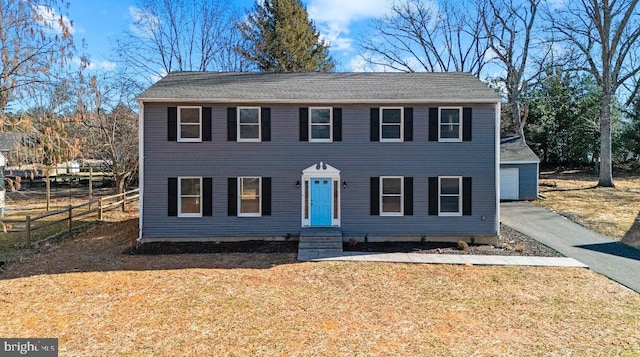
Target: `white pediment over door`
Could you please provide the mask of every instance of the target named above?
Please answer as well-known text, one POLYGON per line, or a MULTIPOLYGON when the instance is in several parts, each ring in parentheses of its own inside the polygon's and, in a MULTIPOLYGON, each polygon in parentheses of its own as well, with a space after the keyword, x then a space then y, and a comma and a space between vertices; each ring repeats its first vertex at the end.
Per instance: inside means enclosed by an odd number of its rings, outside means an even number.
POLYGON ((332 166, 324 163, 322 161, 318 163, 311 166, 307 168, 302 171, 304 177, 339 177, 341 171, 332 166))

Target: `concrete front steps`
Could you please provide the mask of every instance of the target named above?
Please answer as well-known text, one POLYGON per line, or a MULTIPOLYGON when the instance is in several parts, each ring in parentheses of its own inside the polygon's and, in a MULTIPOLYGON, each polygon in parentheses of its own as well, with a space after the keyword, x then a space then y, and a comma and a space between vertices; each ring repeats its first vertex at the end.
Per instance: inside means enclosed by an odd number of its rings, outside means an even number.
POLYGON ((303 228, 300 234, 298 253, 298 260, 305 261, 341 256, 343 252, 342 231, 338 228, 327 227, 325 228, 303 228))

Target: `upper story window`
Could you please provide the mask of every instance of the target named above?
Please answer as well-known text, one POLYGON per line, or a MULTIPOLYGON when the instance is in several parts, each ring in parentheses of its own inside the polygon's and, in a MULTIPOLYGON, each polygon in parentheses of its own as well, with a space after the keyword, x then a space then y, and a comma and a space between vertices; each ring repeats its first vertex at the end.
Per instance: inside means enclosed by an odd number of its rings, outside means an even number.
POLYGON ((443 176, 439 178, 439 207, 438 214, 441 216, 462 216, 462 177, 457 177, 443 176))
POLYGON ((202 177, 180 177, 178 180, 178 191, 179 195, 178 200, 178 216, 183 217, 202 217, 202 177))
POLYGON ((239 107, 237 111, 238 118, 237 119, 237 123, 238 141, 261 141, 261 112, 260 107, 239 107))
POLYGON ((403 192, 403 177, 380 177, 380 208, 381 206, 380 215, 383 216, 399 216, 403 215, 403 209, 404 205, 403 200, 404 197, 403 192))
POLYGON ((458 142, 462 141, 462 107, 441 107, 439 110, 439 141, 444 142, 458 142))
POLYGON ((197 142, 202 141, 201 132, 202 118, 201 111, 201 107, 180 107, 179 106, 177 116, 179 132, 178 141, 185 142, 197 142))
POLYGON ((386 141, 389 142, 399 142, 403 141, 403 108, 384 108, 380 108, 380 141, 382 142, 386 141))
POLYGON ((309 108, 309 142, 330 142, 333 140, 332 135, 332 127, 333 121, 332 108, 328 107, 324 108, 309 108))

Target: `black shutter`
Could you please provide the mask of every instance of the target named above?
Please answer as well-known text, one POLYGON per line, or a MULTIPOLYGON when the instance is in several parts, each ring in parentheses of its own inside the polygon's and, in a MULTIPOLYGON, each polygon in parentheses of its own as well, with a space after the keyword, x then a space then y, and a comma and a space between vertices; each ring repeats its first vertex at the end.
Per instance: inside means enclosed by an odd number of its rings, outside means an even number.
POLYGON ((463 177, 463 190, 462 188, 463 210, 462 208, 463 215, 472 215, 472 177, 463 177))
POLYGON ((237 216, 237 178, 233 177, 228 178, 228 216, 237 216))
POLYGON ((168 107, 168 141, 177 141, 177 129, 178 131, 177 124, 177 107, 168 107))
POLYGON ((471 141, 472 139, 472 108, 463 108, 463 141, 471 141))
POLYGON ((203 107, 202 110, 202 140, 205 141, 211 141, 212 139, 212 108, 210 107, 203 107))
POLYGON ((379 141, 380 141, 380 125, 379 121, 380 109, 378 108, 371 108, 370 111, 370 141, 374 142, 379 141))
POLYGON ((237 141, 237 116, 236 107, 228 107, 227 110, 227 140, 230 141, 237 141))
POLYGON ((333 108, 333 141, 338 141, 336 142, 342 141, 342 108, 333 108))
POLYGON ((271 141, 271 127, 270 108, 261 108, 261 141, 271 141))
POLYGON ((262 216, 271 216, 271 181, 272 181, 271 177, 263 177, 262 180, 261 195, 262 193, 262 216))
POLYGON ((202 205, 203 203, 202 212, 203 216, 212 216, 212 178, 203 178, 202 181, 202 205))
POLYGON ((438 215, 438 205, 439 207, 438 200, 438 177, 429 177, 428 182, 429 197, 428 208, 428 215, 438 215))
POLYGON ((429 141, 438 141, 438 108, 429 108, 429 141))
POLYGON ((168 178, 168 216, 178 216, 178 179, 174 177, 175 178, 168 178))
POLYGON ((409 216, 413 215, 413 177, 405 177, 404 180, 404 215, 409 216))
POLYGON ((370 180, 370 215, 380 215, 379 201, 380 201, 379 197, 380 181, 379 177, 371 177, 370 180))
POLYGON ((413 108, 405 108, 404 111, 404 141, 413 141, 413 108))
POLYGON ((309 141, 309 119, 308 108, 304 107, 305 108, 299 108, 299 140, 302 141, 309 141))

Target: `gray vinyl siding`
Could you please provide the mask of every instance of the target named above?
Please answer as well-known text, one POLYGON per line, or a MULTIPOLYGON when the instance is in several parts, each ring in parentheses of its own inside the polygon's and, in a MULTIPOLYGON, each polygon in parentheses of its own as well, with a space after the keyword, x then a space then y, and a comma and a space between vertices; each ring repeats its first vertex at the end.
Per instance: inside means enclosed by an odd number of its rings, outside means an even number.
MULTIPOLYGON (((496 236, 498 232, 496 212, 496 135, 494 105, 464 105, 473 108, 473 142, 443 143, 428 141, 428 106, 406 105, 413 108, 413 141, 397 143, 370 142, 370 108, 381 105, 325 105, 342 108, 342 141, 330 143, 299 142, 299 107, 308 105, 263 105, 271 108, 271 142, 227 142, 227 108, 238 105, 212 106, 212 141, 197 143, 167 142, 167 107, 175 104, 144 103, 143 238, 173 238, 280 237, 289 234, 296 236, 301 231, 301 188, 296 188, 296 182, 301 180, 302 170, 321 161, 341 170, 341 227, 344 237, 362 237, 366 235, 405 236, 496 236), (167 178, 179 176, 194 176, 211 177, 213 182, 213 213, 211 217, 191 218, 167 217, 167 178), (259 176, 272 178, 272 215, 255 218, 227 216, 227 177, 259 176), (472 216, 456 217, 428 216, 428 178, 435 176, 460 176, 473 178, 472 216), (414 212, 412 216, 384 217, 370 215, 370 176, 398 176, 413 177, 414 212), (342 188, 342 181, 347 181, 347 188, 342 188)), ((182 103, 179 105, 211 105, 199 103, 182 103)))
POLYGON ((501 164, 500 167, 503 168, 518 168, 519 173, 518 177, 519 183, 519 200, 533 200, 537 199, 538 193, 538 164, 532 163, 522 164, 501 164))

